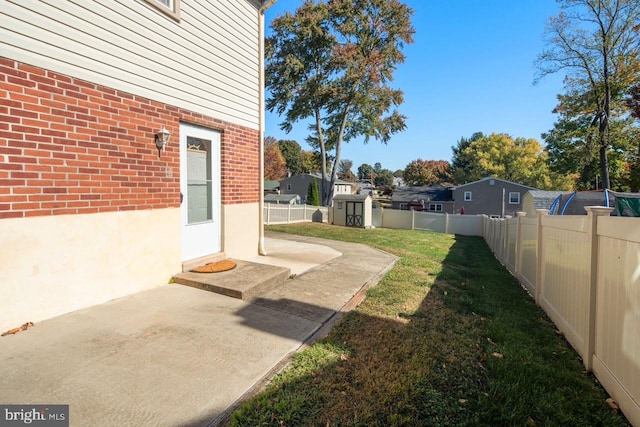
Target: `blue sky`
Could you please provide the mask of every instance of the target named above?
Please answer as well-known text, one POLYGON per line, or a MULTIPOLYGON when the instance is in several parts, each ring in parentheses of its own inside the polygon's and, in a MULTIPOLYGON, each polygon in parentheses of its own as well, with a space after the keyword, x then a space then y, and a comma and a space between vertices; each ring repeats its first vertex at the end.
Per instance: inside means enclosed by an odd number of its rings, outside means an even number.
MULTIPOLYGON (((342 159, 353 160, 354 170, 363 163, 373 164, 380 161, 382 167, 393 171, 404 168, 414 159, 451 161, 453 147, 463 137, 470 137, 474 132, 493 133, 506 133, 514 137, 534 138, 542 143, 541 134, 551 129, 557 117, 551 112, 556 104, 556 95, 562 92, 562 75, 547 76, 534 87, 534 61, 544 46, 542 35, 548 18, 559 13, 559 4, 552 0, 404 0, 413 9, 414 43, 404 48, 406 61, 397 68, 393 85, 404 92, 405 101, 398 110, 407 117, 407 128, 404 132, 395 134, 387 145, 372 139, 365 145, 362 138, 343 145, 342 159)), ((267 111, 265 136, 297 140, 305 151, 311 149, 304 141, 307 134, 306 122, 298 122, 288 135, 279 129, 280 117, 267 111)), ((279 0, 266 13, 267 27, 271 20, 287 11, 293 12, 301 4, 301 0, 279 0)))

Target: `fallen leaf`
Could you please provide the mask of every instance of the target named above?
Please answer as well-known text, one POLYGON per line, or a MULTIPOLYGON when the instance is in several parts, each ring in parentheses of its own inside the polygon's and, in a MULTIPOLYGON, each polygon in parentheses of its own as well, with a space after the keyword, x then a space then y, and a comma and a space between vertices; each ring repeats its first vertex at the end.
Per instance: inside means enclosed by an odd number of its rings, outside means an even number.
POLYGON ((536 427, 537 425, 535 421, 531 418, 528 418, 527 423, 526 421, 526 426, 529 427, 536 427))
POLYGON ((340 357, 341 360, 344 361, 348 361, 348 356, 344 354, 341 354, 340 357))
POLYGON ((555 332, 557 335, 563 335, 563 334, 560 330, 556 329, 555 332))
POLYGON ((491 354, 493 355, 493 356, 500 359, 503 359, 504 357, 501 353, 495 352, 491 354))
POLYGON ((462 404, 465 404, 469 401, 466 399, 462 399, 462 398, 457 401, 462 404))
POLYGON ((444 295, 447 296, 448 294, 448 292, 446 291, 444 291, 444 295))
POLYGON ((486 362, 488 358, 486 354, 483 354, 482 358, 481 359, 482 362, 486 362))
POLYGON ((488 337, 487 340, 490 344, 495 345, 497 344, 492 340, 492 339, 488 337))
POLYGON ((608 398, 607 397, 606 402, 613 410, 617 412, 619 409, 619 407, 616 402, 613 398, 608 398))
POLYGON ((482 321, 486 321, 486 317, 481 317, 480 320, 482 321))
POLYGON ((24 324, 20 327, 20 330, 25 330, 32 326, 34 326, 33 322, 28 322, 24 324))
POLYGON ((20 328, 14 328, 12 329, 7 331, 1 334, 1 336, 13 335, 14 334, 18 333, 20 330, 20 328))

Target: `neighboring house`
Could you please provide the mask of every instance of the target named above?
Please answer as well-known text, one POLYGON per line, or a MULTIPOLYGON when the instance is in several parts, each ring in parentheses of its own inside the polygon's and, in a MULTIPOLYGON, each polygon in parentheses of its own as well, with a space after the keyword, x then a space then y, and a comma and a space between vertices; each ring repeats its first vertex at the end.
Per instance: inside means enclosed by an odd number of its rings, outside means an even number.
POLYGON ((489 177, 462 185, 452 187, 452 197, 455 202, 454 212, 459 213, 464 209, 464 214, 485 214, 491 217, 502 217, 506 215, 514 215, 518 211, 522 211, 522 198, 527 191, 536 190, 535 188, 523 185, 497 178, 489 177))
POLYGON ((279 191, 280 185, 279 181, 272 181, 266 180, 268 181, 264 181, 264 193, 265 195, 270 194, 279 194, 279 191))
POLYGON ((261 216, 262 66, 263 10, 269 3, 258 0, 129 0, 125 1, 3 1, 0 10, 0 73, 2 105, 0 109, 0 233, 3 247, 0 265, 2 273, 0 330, 51 317, 167 283, 190 260, 257 256, 262 229, 261 216), (162 136, 171 134, 164 150, 162 146, 162 136))
POLYGON ((403 178, 404 177, 394 177, 393 182, 393 186, 395 186, 397 188, 406 186, 406 184, 403 178))
MULTIPOLYGON (((317 180, 319 192, 322 191, 321 187, 322 175, 319 173, 311 173, 307 174, 301 174, 286 178, 280 181, 280 190, 281 194, 298 194, 302 200, 306 200, 308 192, 309 186, 313 180, 317 180)), ((352 194, 352 184, 348 182, 338 179, 337 178, 334 187, 334 196, 342 194, 352 194)), ((330 185, 330 181, 326 180, 326 186, 330 185)))
POLYGON ((296 194, 266 194, 264 197, 264 202, 274 204, 283 204, 296 205, 302 203, 300 196, 296 194))
POLYGON ((533 217, 537 214, 536 210, 541 209, 549 210, 554 201, 565 192, 558 191, 530 190, 529 189, 522 198, 522 211, 526 212, 527 217, 533 217))
POLYGON ((375 188, 371 182, 370 180, 361 180, 356 183, 357 187, 358 186, 357 190, 357 194, 362 194, 369 195, 373 196, 375 193, 375 188))
POLYGON ((437 186, 406 186, 394 189, 391 199, 391 206, 393 209, 406 210, 413 210, 437 213, 454 213, 454 203, 451 196, 451 190, 449 187, 437 186))

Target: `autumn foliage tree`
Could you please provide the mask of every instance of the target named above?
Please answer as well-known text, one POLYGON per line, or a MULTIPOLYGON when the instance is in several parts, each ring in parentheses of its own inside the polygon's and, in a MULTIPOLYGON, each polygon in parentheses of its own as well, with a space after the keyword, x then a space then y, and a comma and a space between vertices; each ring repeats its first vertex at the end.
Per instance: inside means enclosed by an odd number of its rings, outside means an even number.
POLYGON ((413 42, 413 30, 410 19, 413 12, 409 7, 397 0, 305 0, 294 14, 287 13, 271 21, 272 36, 267 38, 265 45, 266 73, 266 84, 271 95, 265 106, 283 117, 281 128, 290 132, 295 122, 311 119, 313 131, 311 136, 319 148, 321 159, 322 186, 321 195, 323 206, 330 203, 341 157, 342 144, 363 136, 365 144, 372 138, 387 143, 393 134, 405 128, 405 117, 395 109, 403 102, 403 92, 390 86, 396 66, 404 61, 403 46, 413 42), (334 159, 329 178, 327 172, 327 160, 332 149, 334 159))
POLYGON ((615 107, 628 87, 636 80, 638 72, 638 61, 640 53, 640 2, 636 0, 559 0, 562 10, 560 14, 550 19, 545 32, 547 43, 546 47, 537 59, 538 79, 550 74, 560 72, 566 73, 564 82, 567 95, 581 101, 581 107, 577 114, 590 117, 589 127, 596 131, 596 136, 602 188, 610 188, 609 165, 608 157, 613 151, 610 128, 611 121, 615 107))
POLYGON ((404 171, 403 176, 406 183, 413 186, 420 186, 441 184, 451 182, 452 177, 449 162, 442 160, 427 160, 417 159, 408 164, 404 171))
POLYGON ((279 149, 278 141, 272 137, 265 137, 264 150, 264 180, 279 180, 285 176, 286 170, 286 162, 279 149))

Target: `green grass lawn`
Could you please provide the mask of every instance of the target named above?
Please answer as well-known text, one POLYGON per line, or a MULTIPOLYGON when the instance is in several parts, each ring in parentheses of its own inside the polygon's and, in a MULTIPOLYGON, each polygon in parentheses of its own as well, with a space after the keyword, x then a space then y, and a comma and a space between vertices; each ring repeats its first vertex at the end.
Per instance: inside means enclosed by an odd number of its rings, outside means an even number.
POLYGON ((440 426, 625 426, 627 422, 606 404, 607 394, 583 367, 581 360, 515 279, 497 262, 482 238, 390 229, 355 229, 319 224, 268 226, 271 230, 366 244, 400 256, 400 261, 375 288, 370 289, 364 302, 344 317, 326 338, 297 354, 288 368, 275 377, 263 392, 245 403, 231 416, 230 425, 249 426, 440 426))

